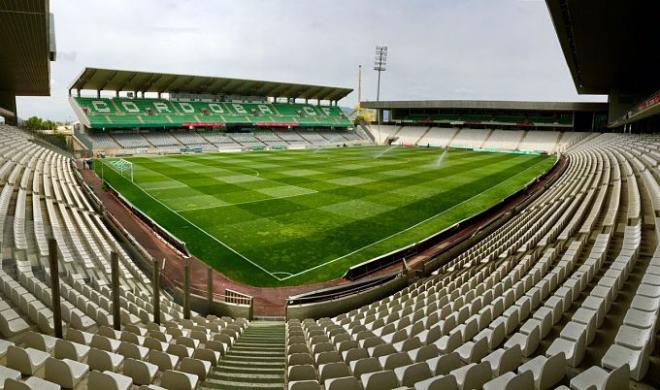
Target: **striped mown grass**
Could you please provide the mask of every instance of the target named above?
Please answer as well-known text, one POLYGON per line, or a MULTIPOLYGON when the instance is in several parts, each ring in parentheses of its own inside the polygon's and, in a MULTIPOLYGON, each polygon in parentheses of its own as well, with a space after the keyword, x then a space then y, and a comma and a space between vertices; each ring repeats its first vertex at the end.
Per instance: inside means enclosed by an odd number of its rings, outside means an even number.
MULTIPOLYGON (((357 147, 293 151, 269 151, 242 153, 218 153, 127 158, 134 164, 134 184, 106 164, 103 173, 106 180, 136 206, 185 243, 193 254, 235 280, 258 286, 279 286, 321 281, 339 277, 351 266, 420 240, 496 203, 550 168, 555 158, 546 156, 450 150, 441 158, 442 150, 431 148, 411 148, 357 147)), ((100 163, 96 165, 97 173, 101 173, 100 163)))

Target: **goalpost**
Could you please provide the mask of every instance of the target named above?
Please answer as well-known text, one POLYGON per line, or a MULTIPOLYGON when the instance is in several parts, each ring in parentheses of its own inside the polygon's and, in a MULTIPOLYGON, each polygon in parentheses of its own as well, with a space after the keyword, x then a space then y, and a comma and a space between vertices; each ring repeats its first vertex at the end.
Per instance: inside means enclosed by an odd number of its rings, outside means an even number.
POLYGON ((110 165, 123 177, 127 171, 130 175, 130 181, 133 182, 134 176, 134 174, 133 163, 123 159, 117 159, 119 160, 114 160, 110 162, 110 165))

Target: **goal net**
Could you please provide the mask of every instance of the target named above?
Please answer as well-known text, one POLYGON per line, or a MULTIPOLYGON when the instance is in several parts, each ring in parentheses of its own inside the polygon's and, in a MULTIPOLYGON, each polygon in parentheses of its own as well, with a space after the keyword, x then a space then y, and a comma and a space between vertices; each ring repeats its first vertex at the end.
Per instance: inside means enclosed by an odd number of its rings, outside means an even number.
POLYGON ((116 160, 110 161, 110 165, 122 176, 130 179, 131 182, 133 182, 134 175, 133 168, 133 163, 123 159, 116 160))

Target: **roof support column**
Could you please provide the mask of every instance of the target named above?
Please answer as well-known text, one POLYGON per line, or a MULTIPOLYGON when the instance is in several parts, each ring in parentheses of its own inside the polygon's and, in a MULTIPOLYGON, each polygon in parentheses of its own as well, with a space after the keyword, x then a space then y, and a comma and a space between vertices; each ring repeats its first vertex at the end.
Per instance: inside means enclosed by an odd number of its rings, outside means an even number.
POLYGON ((13 93, 7 92, 0 92, 0 107, 14 114, 14 117, 5 117, 5 122, 9 125, 17 125, 17 118, 18 116, 16 112, 16 101, 15 97, 13 93))

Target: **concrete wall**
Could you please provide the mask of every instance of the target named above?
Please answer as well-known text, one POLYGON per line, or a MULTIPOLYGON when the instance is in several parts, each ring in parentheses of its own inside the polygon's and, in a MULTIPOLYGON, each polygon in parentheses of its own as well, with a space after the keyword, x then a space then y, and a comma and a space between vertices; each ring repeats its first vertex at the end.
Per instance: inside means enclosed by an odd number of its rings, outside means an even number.
MULTIPOLYGON (((191 310, 205 316, 211 314, 218 316, 229 316, 233 318, 241 318, 252 319, 252 305, 244 305, 232 304, 220 301, 213 301, 212 305, 209 307, 207 297, 191 294, 190 306, 191 310)), ((174 289, 174 298, 175 302, 183 306, 183 290, 178 288, 174 289)))
POLYGON ((347 312, 388 296, 402 289, 408 285, 408 275, 404 274, 399 274, 396 278, 386 283, 360 293, 341 298, 308 304, 294 305, 287 306, 287 311, 286 315, 287 319, 299 319, 312 318, 316 319, 324 317, 332 317, 342 313, 347 312))

